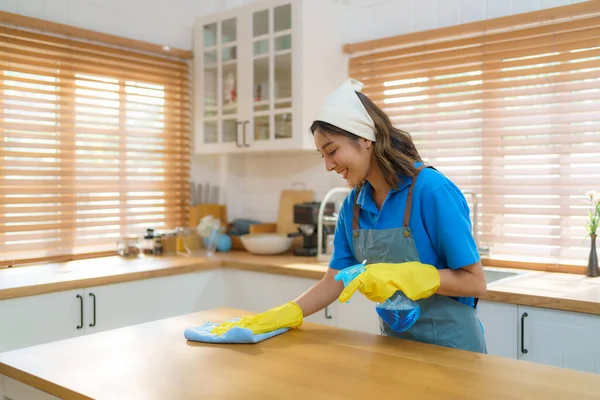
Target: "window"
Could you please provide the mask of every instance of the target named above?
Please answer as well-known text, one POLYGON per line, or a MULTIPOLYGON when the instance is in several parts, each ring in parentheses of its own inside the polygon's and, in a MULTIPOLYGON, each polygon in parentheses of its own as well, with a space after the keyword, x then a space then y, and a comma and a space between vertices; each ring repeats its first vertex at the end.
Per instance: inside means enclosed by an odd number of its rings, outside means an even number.
POLYGON ((584 242, 588 202, 585 191, 600 189, 600 8, 590 2, 458 26, 346 46, 353 53, 350 59, 350 76, 364 82, 364 92, 389 114, 395 125, 411 134, 423 158, 451 178, 462 190, 476 192, 480 207, 478 230, 482 245, 490 246, 492 259, 559 264, 586 265, 590 242, 584 242))
POLYGON ((142 234, 146 228, 171 229, 186 223, 189 186, 189 72, 187 62, 6 28, 0 28, 0 125, 2 132, 0 147, 0 266, 43 260, 59 260, 85 254, 112 254, 119 237, 130 234, 142 234))

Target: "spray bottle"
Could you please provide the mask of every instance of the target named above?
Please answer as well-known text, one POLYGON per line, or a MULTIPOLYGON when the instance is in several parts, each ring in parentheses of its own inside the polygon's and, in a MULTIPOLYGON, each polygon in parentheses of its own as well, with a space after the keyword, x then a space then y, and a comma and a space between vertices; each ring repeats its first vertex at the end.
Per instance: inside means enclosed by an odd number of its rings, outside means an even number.
MULTIPOLYGON (((417 320, 420 314, 420 308, 419 304, 405 296, 403 292, 399 290, 382 303, 376 303, 376 311, 385 323, 393 330, 397 332, 401 332, 410 328, 417 320)), ((342 270, 335 275, 335 280, 342 280, 345 287, 356 277, 365 271, 366 259, 362 264, 357 264, 342 270)))

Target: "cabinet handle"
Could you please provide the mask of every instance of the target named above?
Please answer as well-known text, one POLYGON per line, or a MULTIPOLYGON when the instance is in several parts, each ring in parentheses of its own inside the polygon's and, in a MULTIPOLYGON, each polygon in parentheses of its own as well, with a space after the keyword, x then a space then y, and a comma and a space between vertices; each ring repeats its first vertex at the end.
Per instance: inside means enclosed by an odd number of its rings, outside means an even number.
POLYGON ((93 322, 89 324, 90 327, 94 327, 96 324, 96 298, 95 294, 91 293, 89 293, 89 296, 93 298, 93 322))
POLYGON ((238 129, 240 124, 242 124, 242 122, 241 121, 237 121, 236 124, 236 146, 238 147, 242 147, 242 146, 239 142, 239 129, 238 129))
POLYGON ((328 319, 332 319, 332 315, 329 312, 328 306, 326 306, 324 312, 325 310, 325 318, 328 319))
POLYGON ((75 296, 80 299, 80 325, 79 325, 75 328, 79 329, 82 329, 83 327, 83 297, 79 294, 75 296))
POLYGON ((243 124, 243 142, 244 146, 249 147, 250 145, 246 143, 246 124, 250 122, 251 121, 244 121, 243 124))
POLYGON ((521 351, 523 354, 527 354, 528 352, 528 350, 524 348, 524 331, 525 329, 524 320, 528 315, 527 313, 523 313, 521 317, 521 351))

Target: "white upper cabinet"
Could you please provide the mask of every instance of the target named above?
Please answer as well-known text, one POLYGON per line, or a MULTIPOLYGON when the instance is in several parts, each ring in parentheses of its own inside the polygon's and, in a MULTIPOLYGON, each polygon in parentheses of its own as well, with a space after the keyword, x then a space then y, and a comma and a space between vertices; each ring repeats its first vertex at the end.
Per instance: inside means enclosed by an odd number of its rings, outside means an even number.
POLYGON ((255 3, 196 20, 194 28, 194 137, 196 154, 284 150, 313 150, 314 146, 309 128, 319 106, 330 92, 346 79, 346 64, 342 50, 342 2, 331 0, 274 1, 270 0, 255 3))

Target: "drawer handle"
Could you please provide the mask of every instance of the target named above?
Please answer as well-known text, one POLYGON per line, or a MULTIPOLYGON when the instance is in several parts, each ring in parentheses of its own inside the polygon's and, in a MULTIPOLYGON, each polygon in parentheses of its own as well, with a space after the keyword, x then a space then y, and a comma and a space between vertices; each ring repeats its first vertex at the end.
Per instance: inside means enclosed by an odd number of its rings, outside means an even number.
POLYGON ((246 143, 246 124, 247 124, 251 121, 244 121, 243 124, 243 144, 245 147, 249 147, 250 145, 246 143))
POLYGON ((75 296, 80 299, 80 325, 79 325, 75 328, 79 329, 82 329, 83 327, 83 297, 79 294, 75 296))
POLYGON ((96 324, 96 298, 95 294, 91 293, 89 293, 89 296, 93 298, 93 322, 89 324, 90 327, 94 327, 96 324))
POLYGON ((523 354, 527 354, 528 352, 528 350, 524 348, 524 333, 525 327, 524 320, 528 315, 527 313, 523 313, 521 317, 521 351, 523 354))
POLYGON ((236 138, 236 146, 238 147, 242 147, 242 146, 239 142, 239 129, 238 129, 240 124, 242 124, 242 121, 237 121, 236 124, 236 130, 235 134, 236 138))
POLYGON ((332 315, 329 312, 328 306, 326 306, 325 309, 325 315, 326 319, 332 319, 332 315))

